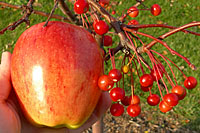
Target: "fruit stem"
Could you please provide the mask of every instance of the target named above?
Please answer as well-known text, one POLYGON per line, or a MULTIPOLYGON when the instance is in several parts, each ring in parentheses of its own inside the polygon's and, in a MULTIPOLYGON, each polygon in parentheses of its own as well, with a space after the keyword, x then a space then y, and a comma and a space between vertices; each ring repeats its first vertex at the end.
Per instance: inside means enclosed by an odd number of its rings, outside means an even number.
POLYGON ((143 67, 141 63, 137 52, 132 40, 126 31, 125 32, 125 33, 129 40, 132 46, 134 51, 136 54, 138 63, 139 63, 141 69, 143 74, 145 73, 143 67))
MULTIPOLYGON (((150 50, 153 52, 159 55, 160 56, 167 62, 166 59, 170 61, 183 75, 184 78, 187 77, 179 67, 171 60, 165 56, 161 54, 160 53, 153 50, 150 50)), ((177 82, 175 78, 176 83, 177 85, 177 82)), ((174 77, 176 76, 174 75, 173 73, 174 77)), ((172 71, 172 70, 171 69, 171 71, 172 71)))
POLYGON ((84 12, 85 19, 86 17, 87 22, 91 28, 91 26, 90 22, 86 14, 84 12))
POLYGON ((111 50, 109 49, 110 58, 111 60, 112 68, 115 69, 115 62, 113 52, 111 55, 111 50))
MULTIPOLYGON (((148 28, 159 27, 172 29, 176 29, 177 27, 172 26, 163 24, 144 24, 132 25, 128 25, 122 24, 123 29, 128 31, 132 29, 133 28, 148 28)), ((189 33, 195 35, 200 36, 200 33, 195 32, 187 30, 181 29, 183 30, 179 30, 187 34, 189 33)))
POLYGON ((140 77, 139 72, 135 61, 136 60, 138 59, 133 58, 136 59, 131 61, 133 61, 136 68, 137 74, 140 79, 140 77))
MULTIPOLYGON (((162 72, 164 73, 167 79, 173 88, 175 86, 173 82, 170 77, 166 71, 162 72)), ((157 63, 161 63, 157 57, 155 56, 154 56, 156 59, 157 63)), ((175 76, 174 73, 172 73, 174 77, 176 83, 177 85, 177 81, 175 76)), ((164 59, 169 66, 171 64, 168 64, 168 62, 164 59)), ((173 72, 171 68, 170 66, 170 70, 173 72)), ((152 52, 152 54, 153 54, 153 53, 152 52)))
MULTIPOLYGON (((152 67, 153 66, 156 66, 156 68, 154 67, 154 72, 156 72, 155 68, 156 70, 157 69, 162 81, 167 92, 168 93, 169 93, 168 89, 163 79, 159 70, 156 64, 156 61, 153 55, 150 51, 147 51, 147 53, 152 63, 152 67)), ((158 84, 158 80, 156 75, 156 80, 158 84)))
MULTIPOLYGON (((133 59, 135 55, 135 52, 132 56, 132 57, 129 61, 127 65, 129 65, 133 59)), ((137 46, 137 44, 134 38, 133 38, 135 45, 136 48, 137 46)))
POLYGON ((132 94, 132 98, 133 100, 134 90, 134 81, 133 77, 132 64, 130 66, 131 78, 131 88, 132 94))

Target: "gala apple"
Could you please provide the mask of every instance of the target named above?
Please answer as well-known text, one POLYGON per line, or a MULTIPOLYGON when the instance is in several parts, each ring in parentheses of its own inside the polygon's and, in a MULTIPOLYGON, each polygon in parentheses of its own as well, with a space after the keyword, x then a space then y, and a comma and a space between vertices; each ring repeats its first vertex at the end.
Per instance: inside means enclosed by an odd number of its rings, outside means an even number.
POLYGON ((50 21, 46 27, 43 27, 44 23, 37 24, 29 28, 21 35, 17 41, 13 52, 11 64, 11 73, 12 83, 22 109, 25 115, 32 123, 43 126, 56 127, 66 127, 74 129, 80 127, 91 115, 99 99, 101 92, 98 86, 98 78, 102 75, 103 69, 103 59, 101 55, 100 48, 91 34, 83 28, 67 23, 54 21, 50 21))

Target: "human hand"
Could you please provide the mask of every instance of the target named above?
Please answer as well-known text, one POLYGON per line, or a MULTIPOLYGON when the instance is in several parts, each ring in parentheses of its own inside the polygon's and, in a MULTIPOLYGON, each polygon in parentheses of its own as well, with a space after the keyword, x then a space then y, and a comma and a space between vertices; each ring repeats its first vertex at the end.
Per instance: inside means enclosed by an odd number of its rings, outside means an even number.
POLYGON ((7 52, 3 52, 0 67, 0 133, 28 133, 62 133, 60 132, 67 133, 74 133, 81 132, 86 129, 88 128, 98 120, 105 112, 109 107, 111 103, 110 97, 109 96, 107 92, 103 92, 95 109, 91 116, 86 122, 86 123, 79 128, 74 130, 65 128, 59 128, 59 129, 44 127, 37 127, 29 123, 24 117, 17 101, 17 99, 11 84, 11 75, 10 71, 11 63, 11 53, 7 52))

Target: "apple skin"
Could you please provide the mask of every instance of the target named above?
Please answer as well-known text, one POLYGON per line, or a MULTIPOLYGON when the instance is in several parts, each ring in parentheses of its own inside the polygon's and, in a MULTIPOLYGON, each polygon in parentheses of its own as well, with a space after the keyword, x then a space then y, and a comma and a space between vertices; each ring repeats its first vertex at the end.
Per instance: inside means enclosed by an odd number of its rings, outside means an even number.
POLYGON ((98 87, 98 78, 103 74, 103 59, 98 44, 89 32, 82 28, 77 26, 62 22, 54 21, 50 21, 46 27, 43 27, 44 23, 40 23, 33 26, 26 30, 18 39, 12 55, 11 66, 11 75, 12 83, 22 109, 25 115, 30 121, 32 123, 40 126, 59 127, 67 127, 73 129, 80 127, 90 116, 94 110, 101 94, 101 91, 98 87))

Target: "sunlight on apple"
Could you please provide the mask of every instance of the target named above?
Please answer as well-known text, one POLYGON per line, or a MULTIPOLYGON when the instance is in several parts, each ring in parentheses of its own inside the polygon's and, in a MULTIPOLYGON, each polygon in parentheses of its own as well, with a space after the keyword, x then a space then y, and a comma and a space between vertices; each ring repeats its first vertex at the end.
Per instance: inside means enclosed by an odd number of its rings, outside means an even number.
POLYGON ((43 101, 44 99, 44 95, 43 91, 44 93, 43 88, 43 72, 41 67, 39 66, 35 66, 33 67, 32 76, 32 84, 34 88, 36 93, 37 93, 37 97, 39 101, 43 101))

